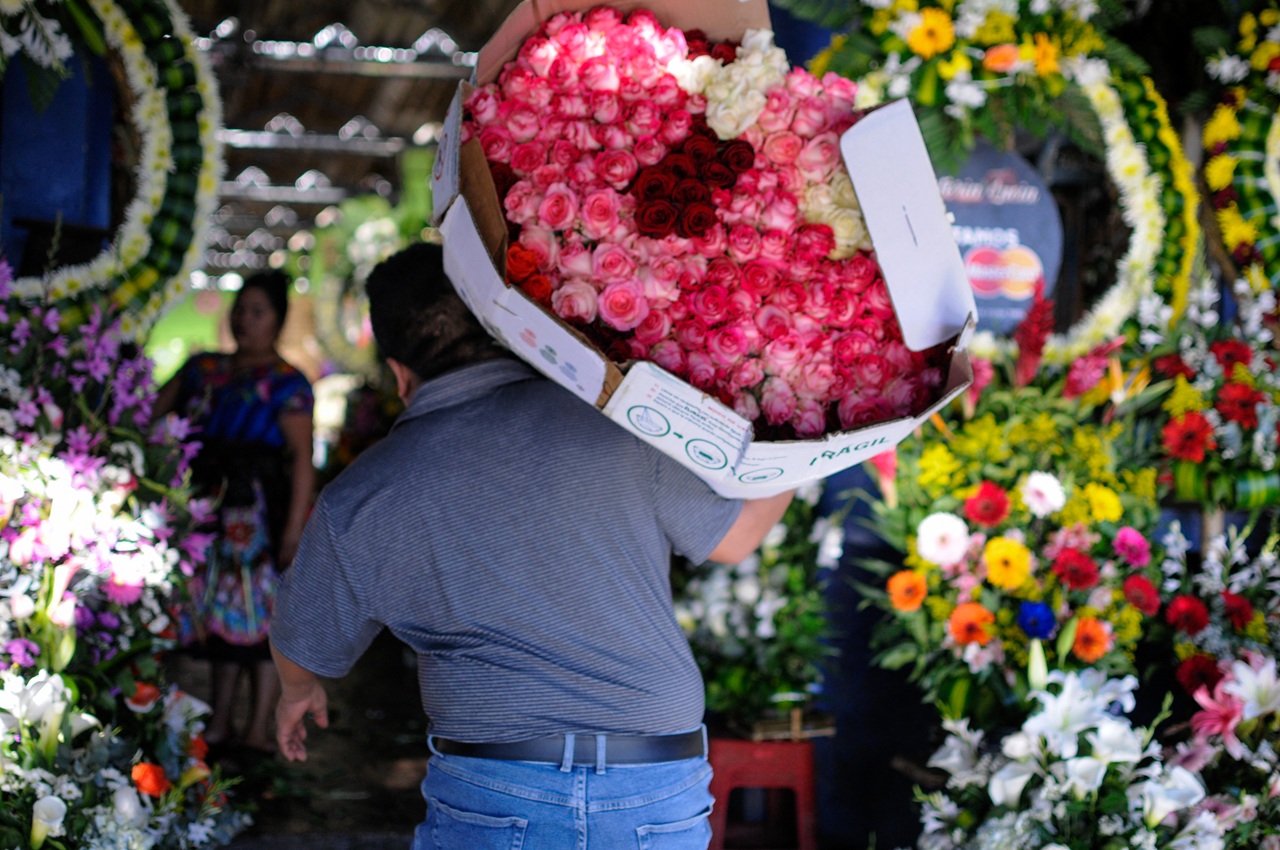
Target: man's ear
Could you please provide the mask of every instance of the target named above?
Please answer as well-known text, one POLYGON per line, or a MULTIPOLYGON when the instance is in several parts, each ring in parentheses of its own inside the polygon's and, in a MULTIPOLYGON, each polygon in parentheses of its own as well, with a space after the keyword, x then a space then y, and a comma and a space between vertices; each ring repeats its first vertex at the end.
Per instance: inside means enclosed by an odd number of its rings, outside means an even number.
POLYGON ((393 358, 388 357, 387 362, 395 377, 398 395, 404 403, 408 404, 411 397, 421 383, 420 379, 412 369, 403 363, 393 358))

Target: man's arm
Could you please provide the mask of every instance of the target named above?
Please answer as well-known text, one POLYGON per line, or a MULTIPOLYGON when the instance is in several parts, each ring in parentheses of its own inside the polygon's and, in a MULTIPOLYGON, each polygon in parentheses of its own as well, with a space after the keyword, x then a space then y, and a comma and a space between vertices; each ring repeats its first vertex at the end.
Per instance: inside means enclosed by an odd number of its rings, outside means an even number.
POLYGON ((288 659, 272 643, 271 650, 282 685, 282 692, 276 708, 277 741, 280 751, 287 760, 305 761, 307 757, 305 745, 307 734, 305 719, 309 713, 319 728, 327 728, 329 724, 327 712, 327 695, 319 677, 288 659))
POLYGON ((709 560, 731 564, 740 562, 756 549, 769 531, 782 518, 796 491, 790 490, 774 496, 745 501, 737 519, 710 555, 709 560))

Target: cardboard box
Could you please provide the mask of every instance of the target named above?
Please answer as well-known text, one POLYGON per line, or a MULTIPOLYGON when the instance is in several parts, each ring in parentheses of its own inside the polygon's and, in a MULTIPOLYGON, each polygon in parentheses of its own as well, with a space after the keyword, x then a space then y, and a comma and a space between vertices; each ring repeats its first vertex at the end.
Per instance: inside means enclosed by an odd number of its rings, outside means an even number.
MULTIPOLYGON (((752 425, 723 404, 651 363, 611 363, 584 335, 549 313, 504 280, 507 226, 479 143, 458 144, 462 105, 473 86, 463 82, 450 108, 433 178, 435 213, 445 245, 445 268, 462 297, 495 337, 547 375, 641 438, 686 465, 722 495, 738 498, 764 497, 838 472, 893 447, 972 382, 972 369, 965 349, 976 322, 976 306, 918 125, 907 101, 897 101, 873 110, 843 135, 840 146, 908 348, 919 351, 947 342, 950 348, 944 387, 938 401, 915 418, 902 418, 812 440, 775 442, 753 441, 752 425)), ((740 37, 745 28, 769 28, 765 0, 650 0, 644 3, 614 2, 618 9, 647 8, 666 25, 702 29, 715 39, 740 37)), ((543 19, 560 11, 574 11, 599 5, 599 0, 560 0, 554 4, 523 2, 480 53, 474 81, 480 85, 493 79, 543 19)))

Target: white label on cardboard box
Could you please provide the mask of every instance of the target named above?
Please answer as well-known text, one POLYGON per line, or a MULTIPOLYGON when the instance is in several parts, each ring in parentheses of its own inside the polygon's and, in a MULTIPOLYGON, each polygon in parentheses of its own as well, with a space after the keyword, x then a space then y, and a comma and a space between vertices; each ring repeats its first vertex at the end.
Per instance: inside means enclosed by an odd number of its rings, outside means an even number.
POLYGON ((463 299, 493 336, 536 368, 592 405, 598 400, 605 382, 605 362, 600 355, 569 332, 535 304, 507 285, 495 270, 474 223, 465 197, 459 197, 449 210, 441 227, 442 237, 449 248, 445 253, 445 271, 463 299))
POLYGON ((831 436, 820 440, 771 443, 754 443, 748 447, 735 472, 735 479, 744 484, 760 484, 777 479, 782 482, 798 483, 827 476, 892 448, 905 437, 919 422, 913 418, 906 418, 831 436))
POLYGON ((899 100, 870 111, 840 137, 841 152, 856 193, 907 347, 920 352, 956 337, 976 310, 975 299, 955 241, 923 138, 908 101, 899 100))
POLYGON ((460 85, 451 102, 445 118, 438 143, 432 174, 432 221, 438 225, 459 190, 460 135, 462 126, 462 88, 460 85))
POLYGON ((713 398, 699 391, 652 363, 638 362, 630 367, 625 378, 603 409, 604 413, 630 431, 673 457, 708 481, 727 477, 739 460, 752 432, 750 423, 713 398))

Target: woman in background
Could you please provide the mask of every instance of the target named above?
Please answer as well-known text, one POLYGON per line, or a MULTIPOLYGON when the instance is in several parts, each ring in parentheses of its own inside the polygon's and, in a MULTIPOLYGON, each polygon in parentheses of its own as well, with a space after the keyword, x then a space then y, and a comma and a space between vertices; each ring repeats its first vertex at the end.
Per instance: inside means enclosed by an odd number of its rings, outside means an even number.
POLYGON ((211 697, 213 712, 204 736, 210 745, 233 741, 236 694, 242 673, 249 672, 253 690, 249 724, 237 743, 266 754, 275 750, 270 721, 280 686, 266 642, 278 575, 292 562, 313 497, 315 474, 311 461, 313 390, 303 374, 280 357, 276 345, 287 313, 289 278, 281 272, 264 272, 247 277, 229 313, 235 351, 193 355, 158 394, 156 416, 177 412, 189 418, 203 447, 191 466, 197 494, 214 499, 213 543, 205 566, 190 581, 191 622, 184 623, 187 641, 212 664, 211 697))

